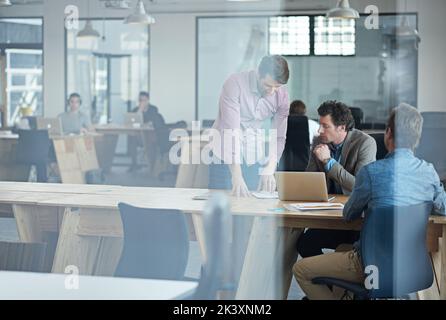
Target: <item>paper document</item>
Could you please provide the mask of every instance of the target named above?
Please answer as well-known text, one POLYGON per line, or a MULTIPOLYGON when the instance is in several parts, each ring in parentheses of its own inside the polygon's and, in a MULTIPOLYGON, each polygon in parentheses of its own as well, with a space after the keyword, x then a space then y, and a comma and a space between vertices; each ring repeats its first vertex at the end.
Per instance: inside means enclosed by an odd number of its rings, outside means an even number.
POLYGON ((306 211, 325 210, 342 210, 345 206, 341 203, 318 202, 302 202, 304 203, 300 203, 284 204, 285 208, 291 211, 306 211))
POLYGON ((255 198, 260 199, 278 199, 278 192, 272 192, 274 193, 266 192, 253 192, 251 193, 255 198))

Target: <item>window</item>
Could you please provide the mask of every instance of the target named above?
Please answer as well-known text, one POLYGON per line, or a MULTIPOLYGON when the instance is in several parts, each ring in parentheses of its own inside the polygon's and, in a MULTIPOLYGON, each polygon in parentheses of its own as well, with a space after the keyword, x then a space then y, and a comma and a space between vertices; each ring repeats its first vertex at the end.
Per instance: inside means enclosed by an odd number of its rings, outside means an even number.
POLYGON ((331 19, 321 16, 288 16, 286 17, 273 17, 269 18, 269 50, 270 54, 277 54, 291 56, 306 56, 310 55, 323 56, 333 55, 334 56, 344 56, 355 55, 355 45, 356 41, 355 26, 355 21, 348 19, 331 19))
MULTIPOLYGON (((84 112, 89 113, 94 123, 105 123, 109 122, 122 123, 124 119, 124 114, 134 106, 139 91, 149 89, 149 28, 145 26, 136 26, 123 24, 122 19, 107 18, 107 19, 91 19, 93 28, 100 33, 100 37, 96 39, 81 38, 77 37, 78 30, 67 30, 66 53, 67 95, 73 92, 79 93, 82 98, 82 107, 84 112)), ((85 27, 85 20, 81 20, 79 28, 85 27)))
POLYGON ((314 55, 355 55, 355 20, 351 19, 329 19, 322 16, 315 17, 314 30, 314 55))
POLYGON ((306 16, 295 16, 293 17, 274 17, 269 19, 270 52, 271 54, 292 55, 310 55, 310 17, 306 16))
POLYGON ((1 122, 1 126, 12 126, 19 121, 22 116, 26 115, 43 116, 43 68, 42 19, 34 18, 12 19, 5 18, 0 20, 0 66, 3 66, 0 70, 0 105, 6 105, 1 122))

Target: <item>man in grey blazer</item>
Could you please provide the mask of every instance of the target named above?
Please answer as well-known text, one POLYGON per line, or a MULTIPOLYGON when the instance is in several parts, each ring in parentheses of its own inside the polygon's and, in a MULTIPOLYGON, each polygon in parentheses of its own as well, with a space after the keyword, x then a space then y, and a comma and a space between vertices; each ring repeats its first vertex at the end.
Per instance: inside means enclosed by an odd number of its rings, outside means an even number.
MULTIPOLYGON (((335 101, 326 101, 318 109, 320 127, 319 132, 319 137, 315 138, 307 171, 326 172, 327 187, 329 194, 343 194, 348 195, 352 192, 355 182, 355 176, 362 167, 376 160, 377 145, 374 139, 361 131, 354 129, 354 121, 349 107, 343 103, 335 101)), ((359 237, 359 232, 355 231, 308 229, 298 239, 297 250, 303 258, 322 254, 322 248, 336 249, 339 244, 354 243, 359 237)))

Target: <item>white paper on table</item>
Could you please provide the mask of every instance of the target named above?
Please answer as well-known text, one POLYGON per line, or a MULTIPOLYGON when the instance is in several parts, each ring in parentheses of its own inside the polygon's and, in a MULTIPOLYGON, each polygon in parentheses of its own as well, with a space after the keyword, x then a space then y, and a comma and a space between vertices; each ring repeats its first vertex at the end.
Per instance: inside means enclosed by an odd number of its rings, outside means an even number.
POLYGON ((278 192, 272 192, 274 193, 266 192, 253 192, 251 193, 255 198, 260 199, 278 199, 278 192))
POLYGON ((306 211, 325 210, 342 210, 345 206, 341 203, 319 202, 306 202, 304 203, 300 203, 284 204, 285 208, 291 211, 306 211))

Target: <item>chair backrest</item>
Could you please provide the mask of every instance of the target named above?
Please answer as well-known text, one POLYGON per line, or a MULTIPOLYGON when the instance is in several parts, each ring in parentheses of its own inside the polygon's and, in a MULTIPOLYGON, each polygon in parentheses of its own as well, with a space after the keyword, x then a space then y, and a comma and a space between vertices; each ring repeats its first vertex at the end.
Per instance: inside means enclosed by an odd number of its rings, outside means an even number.
POLYGON ((288 118, 287 135, 285 148, 279 163, 279 171, 305 171, 308 164, 310 151, 309 130, 308 118, 305 116, 289 116, 288 118))
POLYGON ((0 270, 9 271, 38 272, 44 272, 45 257, 47 245, 44 243, 31 243, 9 242, 0 242, 0 270))
POLYGON ((423 120, 424 118, 422 133, 419 145, 415 152, 416 156, 424 160, 433 164, 441 179, 446 179, 446 148, 444 148, 444 143, 442 139, 446 134, 446 112, 422 112, 423 120))
POLYGON ((182 212, 177 210, 170 210, 139 208, 123 203, 119 203, 118 206, 120 211, 123 224, 124 234, 124 245, 122 254, 114 276, 134 278, 159 279, 167 279, 178 280, 183 278, 187 264, 189 252, 189 236, 186 218, 182 212))
POLYGON ((202 127, 205 128, 212 128, 213 124, 214 124, 215 120, 205 119, 206 120, 202 120, 202 127))
POLYGON ((351 112, 355 122, 355 128, 360 130, 362 127, 363 120, 364 116, 364 113, 362 109, 357 107, 351 107, 349 108, 351 112))
POLYGON ((199 284, 197 290, 191 298, 201 300, 205 299, 210 300, 215 299, 218 289, 221 288, 229 272, 230 253, 229 246, 231 216, 229 209, 229 204, 227 198, 224 194, 214 194, 207 204, 203 214, 203 225, 205 232, 206 262, 203 267, 199 284))
POLYGON ((16 158, 18 163, 23 164, 33 165, 46 164, 48 161, 49 152, 51 143, 47 130, 18 130, 19 137, 16 152, 16 158))
POLYGON ((366 213, 361 235, 361 259, 366 272, 368 267, 375 266, 376 270, 371 269, 372 275, 377 269, 378 287, 375 283, 369 293, 370 298, 385 298, 398 297, 429 288, 433 282, 433 274, 431 262, 426 245, 427 225, 432 206, 429 202, 416 205, 401 207, 379 207, 369 209, 366 213))
POLYGON ((388 152, 385 146, 384 139, 384 133, 374 133, 369 135, 374 138, 376 142, 377 147, 376 160, 380 160, 384 158, 387 154, 388 152))

